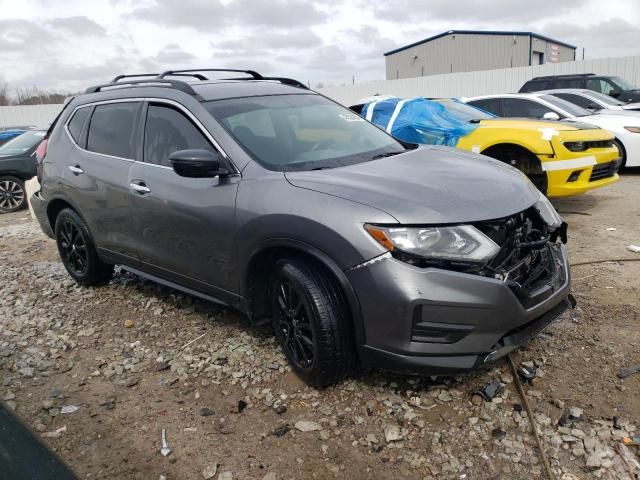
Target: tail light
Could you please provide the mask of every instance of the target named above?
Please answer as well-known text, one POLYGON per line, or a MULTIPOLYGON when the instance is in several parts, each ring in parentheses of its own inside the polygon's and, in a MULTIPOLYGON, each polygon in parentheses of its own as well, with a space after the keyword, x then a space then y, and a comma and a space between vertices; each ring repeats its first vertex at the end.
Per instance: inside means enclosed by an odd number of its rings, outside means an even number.
POLYGON ((38 163, 42 163, 46 155, 48 144, 48 138, 46 138, 41 141, 36 150, 36 156, 38 163))

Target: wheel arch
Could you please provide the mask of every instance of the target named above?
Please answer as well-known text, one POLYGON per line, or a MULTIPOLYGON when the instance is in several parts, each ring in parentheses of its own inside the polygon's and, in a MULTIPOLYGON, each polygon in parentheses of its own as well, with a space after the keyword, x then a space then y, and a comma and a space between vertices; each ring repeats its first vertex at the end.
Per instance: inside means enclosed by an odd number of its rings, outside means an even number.
MULTIPOLYGON (((55 231, 55 225, 56 219, 59 214, 63 209, 67 208, 71 209, 78 214, 85 224, 88 230, 88 226, 82 214, 78 208, 71 202, 67 199, 62 197, 55 197, 47 202, 47 206, 46 211, 47 219, 52 230, 55 231)), ((89 231, 89 232, 91 236, 91 232, 89 231)))
POLYGON ((618 137, 614 137, 614 143, 619 147, 620 153, 621 158, 622 156, 622 161, 620 167, 620 169, 624 168, 626 164, 627 156, 627 152, 623 142, 618 137))
POLYGON ((330 256, 313 246, 301 241, 290 239, 279 239, 265 242, 251 254, 243 270, 244 274, 241 286, 241 292, 246 301, 245 309, 252 322, 259 322, 270 315, 270 304, 268 296, 268 284, 272 269, 279 259, 288 258, 306 259, 322 269, 335 281, 344 295, 348 305, 355 336, 357 347, 363 345, 365 340, 363 320, 357 296, 346 276, 337 264, 330 256))
POLYGON ((483 155, 492 156, 488 153, 490 153, 502 150, 505 151, 525 151, 529 154, 537 157, 536 153, 528 145, 516 142, 498 142, 485 147, 481 152, 483 155))

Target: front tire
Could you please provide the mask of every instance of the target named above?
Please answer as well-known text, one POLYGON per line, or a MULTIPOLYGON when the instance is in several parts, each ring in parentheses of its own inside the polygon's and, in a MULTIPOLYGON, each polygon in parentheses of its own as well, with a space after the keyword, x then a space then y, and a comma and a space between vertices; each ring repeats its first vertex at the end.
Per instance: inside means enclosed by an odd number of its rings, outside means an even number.
POLYGON ((11 213, 22 209, 27 206, 27 200, 26 193, 23 181, 16 177, 10 176, 0 176, 0 213, 11 213))
POLYGON ((613 140, 614 147, 615 146, 618 150, 622 161, 618 169, 618 172, 622 172, 622 171, 626 166, 626 151, 624 147, 620 141, 617 138, 613 140))
POLYGON ((357 359, 349 310, 341 291, 326 273, 314 265, 300 260, 283 260, 277 263, 271 281, 270 293, 274 328, 281 347, 296 374, 309 385, 320 388, 336 383, 355 371, 357 359))
POLYGON ((99 259, 94 243, 83 220, 74 210, 66 208, 62 210, 57 216, 55 224, 55 237, 61 260, 70 276, 79 284, 85 286, 90 286, 105 282, 113 276, 113 265, 106 264, 99 259))

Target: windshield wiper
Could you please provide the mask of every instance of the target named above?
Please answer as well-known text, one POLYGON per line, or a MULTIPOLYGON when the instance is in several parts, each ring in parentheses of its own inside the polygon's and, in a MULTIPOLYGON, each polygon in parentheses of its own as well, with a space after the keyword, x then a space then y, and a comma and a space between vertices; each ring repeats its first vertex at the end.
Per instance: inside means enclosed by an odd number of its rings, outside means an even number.
POLYGON ((324 166, 322 167, 316 167, 311 169, 311 171, 326 170, 331 169, 334 167, 324 166))
POLYGON ((405 152, 385 152, 387 153, 382 153, 374 156, 370 159, 373 160, 388 157, 396 155, 405 152))

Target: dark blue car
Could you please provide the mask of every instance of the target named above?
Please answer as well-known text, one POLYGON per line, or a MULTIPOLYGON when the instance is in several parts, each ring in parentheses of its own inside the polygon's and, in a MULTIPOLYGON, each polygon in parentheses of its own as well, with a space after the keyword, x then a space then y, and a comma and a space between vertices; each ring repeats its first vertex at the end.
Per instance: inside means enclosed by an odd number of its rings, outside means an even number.
POLYGON ((0 213, 7 213, 19 210, 27 206, 27 200, 24 186, 24 182, 36 175, 36 163, 35 152, 37 147, 42 140, 46 132, 45 130, 28 130, 10 140, 0 147, 0 213))

